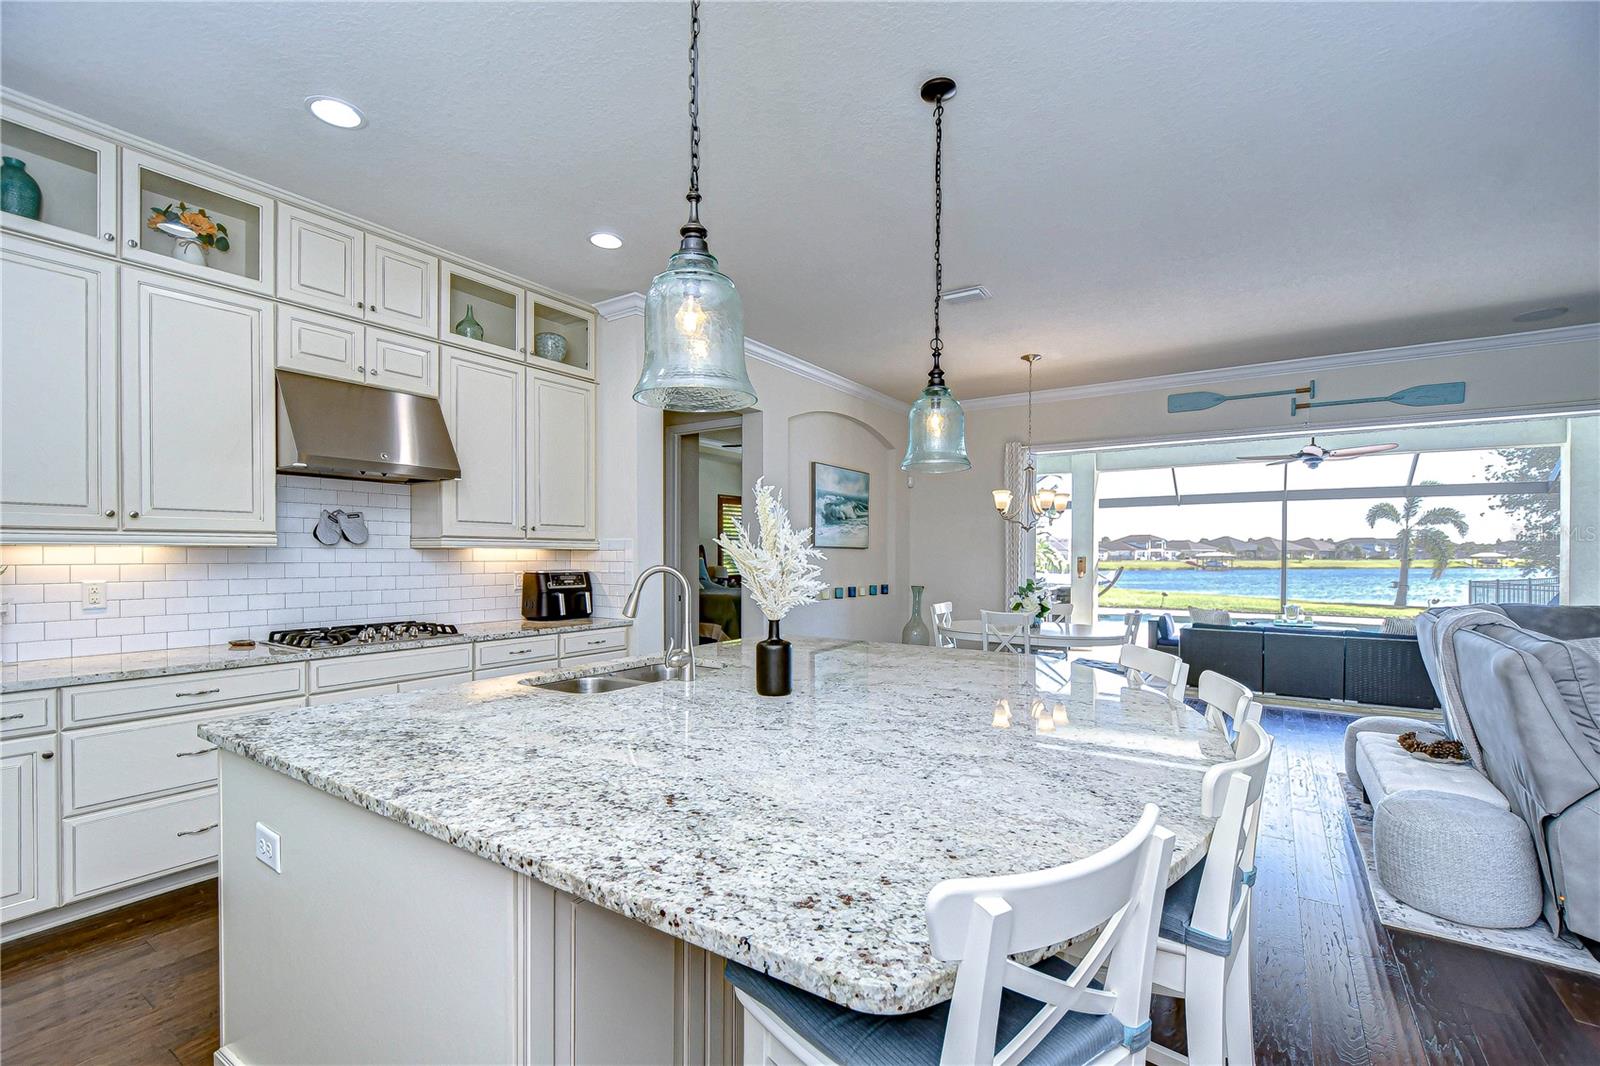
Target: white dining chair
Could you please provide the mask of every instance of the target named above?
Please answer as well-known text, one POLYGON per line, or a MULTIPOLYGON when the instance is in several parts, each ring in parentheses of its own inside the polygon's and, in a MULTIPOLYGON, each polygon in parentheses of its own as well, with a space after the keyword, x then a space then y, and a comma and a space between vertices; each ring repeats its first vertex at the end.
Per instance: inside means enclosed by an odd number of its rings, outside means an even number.
POLYGON ((1201 785, 1202 814, 1215 821, 1205 861, 1170 888, 1166 896, 1157 949, 1155 991, 1184 1000, 1188 1056, 1154 1043, 1148 1048, 1149 1061, 1170 1066, 1187 1063, 1244 1066, 1253 1063, 1253 1021, 1251 997, 1252 898, 1256 880, 1255 859, 1262 801, 1273 742, 1257 722, 1242 722, 1234 761, 1215 765, 1206 772, 1201 785))
POLYGON ((954 648, 958 646, 954 637, 949 634, 948 629, 953 623, 953 601, 943 601, 938 603, 934 603, 931 608, 934 627, 934 645, 943 648, 954 648))
POLYGON ((1130 611, 1125 616, 1124 645, 1134 645, 1138 643, 1139 630, 1142 619, 1142 611, 1130 611))
POLYGON ((1032 615, 1025 612, 1002 612, 984 610, 980 612, 984 652, 992 650, 1028 654, 1032 654, 1032 615))
POLYGON ((731 962, 726 970, 743 1010, 744 1063, 870 1063, 1015 1064, 1035 1052, 1041 1062, 1103 1066, 1144 1063, 1150 1039, 1150 1002, 1156 942, 1174 836, 1158 824, 1158 807, 1147 804, 1136 826, 1118 842, 1078 862, 1036 872, 943 881, 929 892, 926 909, 931 955, 958 965, 950 1003, 905 1016, 858 1013, 731 962), (1029 968, 1009 957, 1039 951, 1095 931, 1077 967, 1054 955, 1029 968))
POLYGON ((1167 699, 1175 705, 1182 705, 1187 686, 1188 665, 1177 656, 1133 644, 1126 644, 1119 647, 1118 662, 1129 672, 1137 671, 1144 679, 1160 680, 1165 683, 1167 699))
POLYGON ((1243 684, 1210 670, 1201 672, 1197 687, 1199 699, 1207 706, 1206 715, 1209 722, 1227 736, 1230 726, 1236 739, 1245 722, 1261 722, 1262 705, 1255 700, 1255 694, 1243 684))

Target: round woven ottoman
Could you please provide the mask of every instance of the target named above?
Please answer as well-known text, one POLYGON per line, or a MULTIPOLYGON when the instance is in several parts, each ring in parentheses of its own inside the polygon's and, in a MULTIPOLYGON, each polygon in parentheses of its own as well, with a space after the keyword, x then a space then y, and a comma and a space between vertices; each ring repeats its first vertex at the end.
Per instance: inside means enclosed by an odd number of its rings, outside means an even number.
POLYGON ((1542 888, 1533 844, 1526 825, 1519 816, 1479 800, 1448 793, 1413 789, 1397 792, 1378 802, 1374 814, 1374 850, 1379 879, 1386 889, 1403 902, 1431 914, 1467 925, 1492 928, 1521 928, 1532 924, 1542 913, 1542 888))

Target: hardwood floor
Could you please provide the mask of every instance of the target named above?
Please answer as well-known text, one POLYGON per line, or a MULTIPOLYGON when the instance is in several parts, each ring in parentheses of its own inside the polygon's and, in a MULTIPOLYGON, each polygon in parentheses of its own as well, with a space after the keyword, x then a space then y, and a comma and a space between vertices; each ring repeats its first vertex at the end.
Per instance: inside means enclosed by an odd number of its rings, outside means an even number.
MULTIPOLYGON (((1258 861, 1255 996, 1257 1055, 1259 1063, 1362 1064, 1450 1063, 1529 1066, 1600 1064, 1600 981, 1381 927, 1372 912, 1337 783, 1344 718, 1307 711, 1267 709, 1263 724, 1277 739, 1258 861)), ((216 886, 209 882, 0 948, 0 1057, 7 1066, 90 1063, 208 1063, 218 1042, 216 886)), ((1156 1039, 1182 1049, 1182 1006, 1162 999, 1156 1009, 1156 1039)))

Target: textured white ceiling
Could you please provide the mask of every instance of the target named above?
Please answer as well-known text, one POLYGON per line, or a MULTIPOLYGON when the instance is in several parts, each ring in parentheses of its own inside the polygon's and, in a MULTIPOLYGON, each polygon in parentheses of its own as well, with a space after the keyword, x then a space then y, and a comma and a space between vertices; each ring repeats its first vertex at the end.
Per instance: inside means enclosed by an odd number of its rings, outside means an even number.
MULTIPOLYGON (((1574 311, 1544 326, 1600 319, 1600 4, 1271 4, 707 3, 703 9, 705 215, 714 249, 743 291, 749 335, 888 393, 910 398, 924 376, 930 299, 931 116, 915 92, 925 76, 947 72, 961 83, 947 114, 946 284, 989 286, 993 301, 946 309, 947 371, 960 397, 1015 392, 1024 381, 1018 353, 1040 350, 1039 388, 1513 331, 1512 314, 1554 303, 1574 311)), ((175 4, 6 2, 0 9, 4 84, 590 299, 645 288, 674 246, 686 168, 686 3, 175 4), (316 124, 301 106, 307 93, 341 95, 364 107, 371 124, 354 134, 316 124), (585 236, 603 226, 626 238, 620 253, 592 249, 585 236)))

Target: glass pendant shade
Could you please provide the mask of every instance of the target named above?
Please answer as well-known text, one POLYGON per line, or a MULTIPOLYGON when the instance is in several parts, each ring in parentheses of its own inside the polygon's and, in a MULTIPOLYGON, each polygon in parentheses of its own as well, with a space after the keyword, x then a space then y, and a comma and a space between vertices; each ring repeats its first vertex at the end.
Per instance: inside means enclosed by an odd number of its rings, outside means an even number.
POLYGON ((902 470, 927 473, 941 473, 968 470, 971 466, 966 447, 964 414, 958 402, 946 386, 929 384, 909 410, 908 448, 901 465, 902 470))
POLYGON ((685 412, 733 411, 751 406, 758 398, 746 370, 741 300, 732 281, 717 269, 717 259, 707 252, 679 251, 670 258, 668 269, 654 278, 646 298, 645 362, 632 398, 643 405, 685 412))

